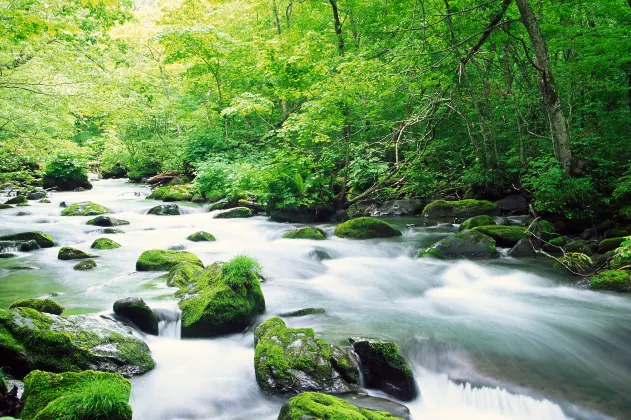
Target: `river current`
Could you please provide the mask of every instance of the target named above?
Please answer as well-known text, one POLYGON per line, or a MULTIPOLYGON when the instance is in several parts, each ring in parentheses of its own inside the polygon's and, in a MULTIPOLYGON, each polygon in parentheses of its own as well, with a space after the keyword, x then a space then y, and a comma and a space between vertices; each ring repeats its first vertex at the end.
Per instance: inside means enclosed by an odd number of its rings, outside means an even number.
MULTIPOLYGON (((326 241, 282 239, 283 234, 298 225, 276 223, 261 215, 248 219, 214 219, 201 205, 178 203, 185 213, 179 216, 146 216, 147 209, 161 203, 145 199, 147 188, 120 180, 96 181, 92 191, 51 194, 51 204, 37 203, 0 212, 0 234, 36 230, 50 234, 59 245, 70 245, 87 251, 98 234, 86 222, 91 217, 60 217, 59 202, 93 201, 114 210, 117 218, 130 221, 123 234, 105 235, 122 244, 122 248, 98 252, 97 269, 83 272, 73 271, 74 262, 57 260, 58 247, 23 253, 12 259, 0 259, 0 308, 6 308, 15 299, 52 296, 66 308, 66 314, 111 312, 113 301, 130 296, 143 298, 162 318, 159 337, 146 337, 157 367, 146 375, 132 379, 132 404, 135 420, 180 419, 276 419, 284 398, 266 396, 255 383, 253 331, 212 339, 183 340, 179 339, 179 315, 173 289, 165 285, 164 273, 135 273, 135 261, 144 250, 181 245, 201 258, 205 265, 246 253, 260 261, 267 282, 262 284, 267 309, 260 321, 277 314, 308 307, 324 308, 327 314, 285 319, 289 327, 310 327, 329 342, 344 345, 350 336, 365 335, 395 340, 414 369, 421 396, 407 405, 414 419, 533 419, 537 420, 631 418, 631 297, 576 288, 570 278, 543 259, 519 260, 505 257, 489 262, 440 261, 415 258, 419 250, 458 229, 415 227, 419 219, 405 218, 388 220, 404 232, 401 238, 357 241, 334 238, 334 224, 317 225, 329 233, 326 241), (218 241, 193 243, 184 238, 200 229, 214 234, 218 241), (327 252, 332 259, 320 261, 313 258, 313 249, 327 252)), ((385 397, 381 392, 369 390, 370 395, 385 397)))

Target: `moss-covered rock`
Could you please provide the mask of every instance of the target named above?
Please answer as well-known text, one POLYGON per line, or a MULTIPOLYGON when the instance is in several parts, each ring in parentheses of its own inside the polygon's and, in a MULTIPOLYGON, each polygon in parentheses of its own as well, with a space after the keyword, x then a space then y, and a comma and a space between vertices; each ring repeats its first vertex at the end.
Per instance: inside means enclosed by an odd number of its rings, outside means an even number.
POLYGON ((291 239, 302 239, 321 240, 325 240, 326 236, 325 232, 321 229, 309 226, 304 227, 296 228, 284 234, 282 238, 291 239))
POLYGON ((78 249, 66 246, 61 247, 58 253, 58 259, 63 260, 67 260, 84 259, 98 257, 97 255, 90 254, 78 249))
POLYGON ((297 310, 283 313, 278 316, 285 318, 296 317, 300 317, 316 315, 322 315, 326 313, 326 310, 322 308, 305 308, 297 310))
POLYGON ((490 215, 497 214, 499 210, 498 206, 494 203, 484 200, 476 200, 471 199, 467 200, 453 201, 438 200, 434 201, 426 206, 422 213, 423 217, 431 219, 456 218, 469 218, 480 215, 490 215))
POLYGON ((277 420, 304 420, 308 419, 327 420, 402 420, 402 418, 394 416, 388 412, 372 410, 358 407, 344 400, 331 395, 312 392, 304 392, 288 400, 282 407, 277 420))
POLYGON ((627 229, 617 228, 619 227, 615 227, 609 230, 608 230, 605 236, 607 238, 613 238, 626 237, 631 235, 627 229))
POLYGON ((106 214, 111 214, 115 212, 105 207, 90 201, 74 203, 68 206, 61 211, 61 216, 94 216, 106 214))
POLYGON ((34 240, 40 248, 46 248, 53 247, 55 244, 54 240, 50 236, 39 231, 34 231, 32 232, 26 232, 14 234, 11 234, 0 236, 0 241, 27 241, 34 240))
POLYGON ((179 288, 187 286, 192 282, 203 269, 201 266, 187 262, 183 262, 176 265, 169 271, 166 282, 167 286, 172 287, 179 287, 179 288))
POLYGON ((225 268, 235 260, 228 263, 215 263, 204 270, 195 277, 194 281, 180 288, 176 295, 181 298, 179 305, 182 312, 182 337, 208 337, 238 332, 243 330, 252 323, 253 319, 265 311, 265 301, 260 286, 258 269, 245 269, 231 277, 225 268))
POLYGON ((97 267, 97 265, 95 261, 91 259, 87 259, 81 261, 74 266, 74 270, 83 271, 85 271, 93 269, 97 267))
POLYGON ((167 205, 160 205, 152 207, 147 213, 149 215, 168 216, 181 215, 180 207, 175 204, 169 204, 167 205))
POLYGON ((604 290, 608 290, 620 292, 628 292, 631 288, 631 276, 626 272, 619 270, 608 270, 599 273, 589 278, 589 286, 591 289, 604 290))
POLYGON ((104 227, 112 227, 124 225, 128 225, 131 223, 127 221, 108 216, 99 216, 86 222, 87 225, 97 226, 104 227))
POLYGON ((119 248, 122 246, 120 244, 108 238, 98 238, 92 243, 91 248, 93 249, 97 249, 101 250, 106 249, 114 249, 119 248))
POLYGON ((558 236, 548 241, 549 244, 553 246, 559 247, 563 247, 567 243, 567 239, 566 238, 562 236, 558 236))
POLYGON ((159 331, 158 324, 158 318, 152 309, 140 298, 125 298, 115 302, 113 306, 114 313, 127 319, 132 322, 142 331, 148 334, 158 335, 159 331))
POLYGON ((89 369, 112 372, 130 376, 144 373, 152 369, 155 365, 147 345, 133 335, 133 330, 109 318, 78 315, 65 317, 41 313, 33 309, 21 307, 8 311, 0 310, 0 352, 3 364, 13 376, 22 377, 32 370, 38 369, 55 372, 79 371, 89 369))
POLYGON ((6 201, 4 204, 12 205, 23 204, 27 204, 28 202, 28 200, 26 196, 22 195, 18 195, 6 201))
POLYGON ((162 200, 166 202, 183 201, 189 201, 192 199, 194 190, 191 184, 177 184, 175 185, 168 185, 161 187, 157 188, 152 194, 147 197, 147 199, 151 199, 162 200))
POLYGON ((484 259, 495 258, 499 256, 494 239, 473 229, 451 235, 438 242, 418 255, 422 258, 453 259, 484 259))
POLYGON ((528 236, 525 231, 524 227, 516 226, 480 226, 471 230, 474 231, 479 232, 492 238, 496 241, 496 245, 502 247, 513 247, 522 239, 526 239, 528 236))
POLYGON ((236 207, 223 212, 218 213, 213 216, 214 219, 221 219, 242 218, 248 218, 254 215, 251 209, 244 207, 236 207))
POLYGON ((380 389, 385 392, 392 395, 401 400, 405 401, 409 401, 415 398, 418 394, 412 370, 409 364, 400 354, 397 344, 391 341, 365 338, 354 337, 349 339, 354 351, 359 356, 364 382, 367 387, 380 389))
POLYGON ((216 238, 211 234, 207 232, 201 231, 189 235, 186 239, 195 242, 211 241, 216 241, 216 238))
POLYGON ((478 216, 475 216, 464 221, 460 226, 459 230, 461 231, 481 226, 492 226, 496 225, 495 220, 491 217, 487 215, 482 215, 478 216))
POLYGON ((183 251, 155 250, 149 250, 143 252, 136 262, 136 271, 168 271, 179 263, 186 262, 199 266, 203 268, 203 264, 199 258, 194 254, 189 252, 183 251))
POLYGON ((359 375, 356 362, 352 359, 349 352, 338 347, 331 345, 321 338, 316 338, 313 330, 309 328, 293 329, 288 328, 282 319, 274 316, 258 326, 255 332, 255 370, 257 382, 264 392, 271 394, 293 394, 306 391, 317 391, 331 393, 340 393, 356 389, 359 382, 359 375))
POLYGON ((0 205, 0 210, 3 209, 9 209, 14 208, 13 206, 8 204, 3 203, 1 204, 0 205))
POLYGON ((335 228, 334 235, 341 238, 358 239, 383 238, 400 236, 402 235, 401 231, 393 227, 385 221, 369 217, 361 217, 352 219, 340 224, 335 228))
POLYGON ((120 420, 132 420, 132 409, 128 403, 131 390, 131 383, 120 375, 89 370, 77 373, 73 372, 67 372, 58 374, 36 370, 27 375, 24 381, 24 393, 23 398, 25 403, 21 418, 25 420, 52 420, 67 419, 80 420, 97 419, 120 420))
POLYGON ((616 238, 613 238, 605 239, 600 242, 598 251, 599 253, 603 253, 617 249, 626 239, 625 237, 620 237, 616 238))
POLYGON ((582 253, 588 255, 592 255, 598 250, 599 244, 597 241, 585 240, 580 239, 576 240, 570 242, 566 244, 564 249, 568 252, 573 253, 582 253))
POLYGON ((64 307, 58 303, 50 299, 23 299, 12 302, 9 308, 12 309, 22 307, 31 308, 43 313, 47 313, 56 315, 60 315, 64 311, 64 307))

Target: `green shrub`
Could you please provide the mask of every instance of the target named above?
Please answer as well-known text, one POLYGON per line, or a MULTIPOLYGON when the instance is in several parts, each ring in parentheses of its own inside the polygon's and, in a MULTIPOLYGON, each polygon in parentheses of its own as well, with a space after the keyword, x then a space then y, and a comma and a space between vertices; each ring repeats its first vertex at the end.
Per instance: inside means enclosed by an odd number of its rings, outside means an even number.
POLYGON ((59 179, 65 182, 70 180, 87 178, 87 172, 85 164, 79 156, 73 153, 66 153, 63 152, 59 153, 49 161, 44 170, 43 175, 50 178, 59 179))
POLYGON ((227 284, 233 287, 244 284, 249 284, 254 280, 259 278, 261 270, 260 264, 254 259, 245 255, 239 255, 221 266, 222 274, 227 284))

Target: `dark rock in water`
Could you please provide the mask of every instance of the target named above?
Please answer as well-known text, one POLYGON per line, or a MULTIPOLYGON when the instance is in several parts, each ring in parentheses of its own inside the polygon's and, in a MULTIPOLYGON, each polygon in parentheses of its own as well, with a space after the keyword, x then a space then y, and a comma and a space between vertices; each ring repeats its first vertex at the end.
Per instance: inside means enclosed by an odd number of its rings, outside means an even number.
POLYGON ((528 239, 522 239, 517 242, 517 244, 509 251, 508 255, 515 258, 532 258, 536 257, 535 251, 531 243, 528 239))
POLYGON ((2 203, 1 205, 0 203, 0 209, 7 209, 14 208, 13 206, 6 204, 2 203))
POLYGON ((211 242, 216 241, 216 238, 211 234, 207 232, 201 231, 199 231, 188 236, 186 239, 193 242, 211 242))
POLYGON ((393 200, 378 204, 372 204, 365 210, 371 217, 387 216, 391 217, 404 216, 411 216, 419 214, 422 208, 421 202, 417 200, 393 200))
POLYGON ((28 241, 23 241, 17 242, 17 247, 20 252, 27 252, 38 249, 40 248, 39 244, 34 240, 26 240, 28 241))
POLYGON ((52 202, 48 199, 46 198, 39 201, 39 203, 42 203, 49 204, 52 202))
POLYGON ((22 195, 19 195, 12 198, 11 198, 4 203, 5 204, 9 205, 26 204, 28 203, 28 200, 26 196, 22 195))
POLYGON ((63 202, 60 202, 59 207, 62 208, 66 208, 67 206, 66 202, 65 201, 61 201, 63 202))
POLYGON ((358 407, 389 413, 394 416, 406 420, 411 420, 411 414, 408 407, 385 398, 376 397, 360 392, 350 392, 352 393, 340 394, 338 397, 358 407))
POLYGON ((357 406, 350 402, 332 395, 314 392, 305 392, 288 400, 282 407, 277 420, 383 420, 401 420, 407 418, 394 416, 385 411, 375 411, 370 409, 357 406))
POLYGON ((89 233, 106 234, 123 234, 126 232, 125 231, 121 229, 109 228, 102 228, 104 229, 99 229, 90 231, 89 233))
POLYGON ((282 238, 289 239, 301 239, 322 240, 326 240, 326 233, 321 229, 315 227, 309 226, 302 227, 296 228, 284 234, 282 238))
POLYGON ((461 231, 481 226, 492 226, 496 225, 495 220, 491 217, 487 215, 478 215, 480 216, 475 216, 466 220, 460 224, 459 230, 461 231))
POLYGON ((34 270, 38 269, 36 267, 21 265, 17 265, 19 266, 12 266, 6 267, 6 269, 13 270, 34 270))
POLYGON ((479 232, 492 238, 496 241, 496 245, 502 247, 512 247, 517 244, 518 240, 525 239, 529 236, 528 235, 523 227, 517 226, 501 226, 496 225, 492 226, 480 226, 473 229, 471 231, 479 232))
POLYGON ((244 207, 235 207, 220 213, 215 214, 212 219, 222 219, 243 218, 248 218, 254 215, 251 209, 244 207))
POLYGON ((28 200, 41 200, 46 198, 47 197, 47 193, 43 190, 35 190, 37 191, 28 192, 26 196, 28 200))
POLYGON ((305 309, 294 310, 296 311, 287 312, 279 314, 280 317, 288 318, 293 317, 302 317, 312 315, 321 315, 326 313, 326 311, 322 308, 303 308, 305 309))
POLYGON ((177 215, 181 214, 179 206, 176 204, 166 204, 162 205, 159 205, 152 208, 146 213, 149 215, 170 216, 177 215))
POLYGON ((338 223, 342 223, 347 221, 351 218, 346 210, 339 210, 337 211, 336 211, 332 218, 332 221, 338 223))
POLYGON ((597 252, 600 244, 596 241, 580 240, 575 240, 566 244, 564 248, 566 252, 582 253, 587 255, 591 255, 597 252))
POLYGON ((63 260, 85 259, 90 258, 98 257, 97 255, 89 254, 85 252, 75 248, 65 246, 61 247, 58 253, 58 259, 63 260))
POLYGON ((91 225, 103 227, 112 227, 124 225, 128 225, 131 223, 128 221, 118 219, 108 216, 104 216, 102 215, 90 220, 86 222, 87 225, 91 225))
POLYGON ((309 251, 308 256, 312 259, 318 261, 329 260, 333 258, 326 252, 326 251, 318 249, 314 249, 314 250, 309 251))
POLYGON ((187 246, 179 244, 181 245, 173 245, 168 247, 167 250, 171 250, 176 251, 185 250, 187 246))
POLYGON ((95 261, 91 259, 88 259, 81 261, 74 266, 74 270, 83 271, 90 270, 97 267, 97 265, 95 261))
POLYGON ((168 171, 161 173, 146 179, 146 183, 152 185, 163 185, 171 183, 176 182, 180 175, 177 171, 168 171))
POLYGON ((94 249, 116 249, 121 247, 121 245, 114 241, 108 238, 98 238, 92 243, 91 248, 94 249))
POLYGON ((254 212, 255 214, 264 212, 265 210, 264 205, 259 202, 255 200, 249 199, 241 199, 236 203, 240 207, 244 207, 248 208, 254 212))
POLYGON ((48 235, 38 231, 31 232, 25 232, 14 234, 9 234, 0 236, 0 241, 34 241, 42 248, 46 248, 53 247, 55 244, 54 240, 48 235))
POLYGON ((50 299, 23 299, 12 302, 8 309, 18 308, 22 307, 35 309, 37 311, 43 313, 47 313, 57 315, 61 315, 65 308, 58 303, 50 299))
POLYGON ((488 236, 474 230, 468 230, 466 231, 457 233, 447 237, 438 242, 419 254, 419 257, 425 258, 452 259, 484 259, 495 258, 499 256, 496 249, 495 240, 488 236))
POLYGON ((16 216, 28 216, 33 214, 29 212, 28 212, 21 211, 17 213, 16 216))
POLYGON ((367 387, 380 389, 385 392, 403 401, 409 401, 415 398, 418 394, 412 370, 409 364, 399 353, 398 347, 395 342, 368 338, 355 337, 348 339, 360 360, 363 377, 367 387))
POLYGON ((524 196, 520 195, 513 195, 504 198, 495 202, 502 214, 518 215, 519 214, 528 214, 528 201, 524 196))
POLYGON ((4 259, 13 258, 17 257, 17 255, 13 253, 0 253, 0 259, 4 259))
POLYGON ((151 308, 140 298, 127 298, 116 301, 113 306, 114 312, 118 315, 128 319, 136 325, 143 332, 154 335, 158 335, 159 330, 158 325, 158 318, 151 308))
POLYGON ((496 219, 496 224, 502 226, 511 226, 512 224, 510 220, 508 218, 504 217, 500 217, 496 219))
POLYGON ((303 223, 313 223, 319 221, 327 221, 333 212, 329 209, 318 209, 284 210, 272 210, 268 209, 268 213, 271 219, 278 222, 303 223))
POLYGON ((89 182, 87 176, 79 178, 73 179, 66 179, 50 177, 43 177, 43 188, 48 189, 55 188, 60 191, 77 191, 80 187, 82 192, 84 190, 89 190, 93 188, 92 184, 89 182))
POLYGON ((587 229, 586 229, 581 233, 580 238, 584 240, 594 240, 598 238, 598 232, 596 228, 589 228, 587 229))

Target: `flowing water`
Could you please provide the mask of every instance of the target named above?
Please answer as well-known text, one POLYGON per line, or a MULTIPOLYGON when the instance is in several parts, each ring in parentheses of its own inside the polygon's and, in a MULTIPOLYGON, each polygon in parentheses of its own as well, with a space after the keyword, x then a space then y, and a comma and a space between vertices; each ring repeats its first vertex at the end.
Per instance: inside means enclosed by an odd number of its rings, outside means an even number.
MULTIPOLYGON (((366 335, 394 339, 413 366, 421 396, 407 405, 414 419, 586 419, 631 418, 631 299, 627 296, 578 289, 544 260, 520 261, 506 257, 488 262, 418 260, 416 253, 456 229, 412 227, 415 219, 391 219, 405 233, 398 239, 354 241, 332 237, 333 225, 319 226, 329 233, 328 241, 286 240, 281 236, 295 225, 275 223, 261 216, 248 219, 216 220, 200 206, 181 202, 185 215, 165 217, 145 215, 146 211, 159 202, 145 200, 146 188, 119 180, 96 182, 93 191, 52 194, 51 205, 31 202, 32 206, 0 211, 0 233, 40 230, 52 235, 59 245, 71 245, 86 251, 98 235, 85 223, 90 217, 59 217, 59 204, 90 200, 114 209, 117 218, 130 221, 125 234, 107 235, 121 244, 121 249, 98 251, 97 269, 81 273, 73 270, 74 262, 57 260, 57 248, 43 249, 0 260, 0 307, 5 308, 16 298, 52 296, 67 308, 66 314, 109 312, 114 301, 129 296, 143 297, 156 311, 160 319, 160 337, 146 337, 158 366, 150 373, 133 379, 132 403, 135 419, 275 419, 284 399, 265 395, 259 390, 253 371, 253 331, 212 339, 180 340, 178 307, 162 273, 135 273, 135 261, 143 250, 182 245, 209 264, 244 253, 259 259, 268 281, 262 285, 268 309, 261 319, 304 307, 324 308, 327 314, 287 319, 289 327, 310 327, 332 343, 345 344, 349 336, 366 335), (210 243, 190 243, 184 238, 199 229, 213 233, 218 241, 210 243), (319 261, 312 257, 314 249, 326 251, 332 259, 319 261), (31 215, 15 216, 19 211, 29 211, 31 215)), ((370 390, 371 395, 386 396, 370 390)))

